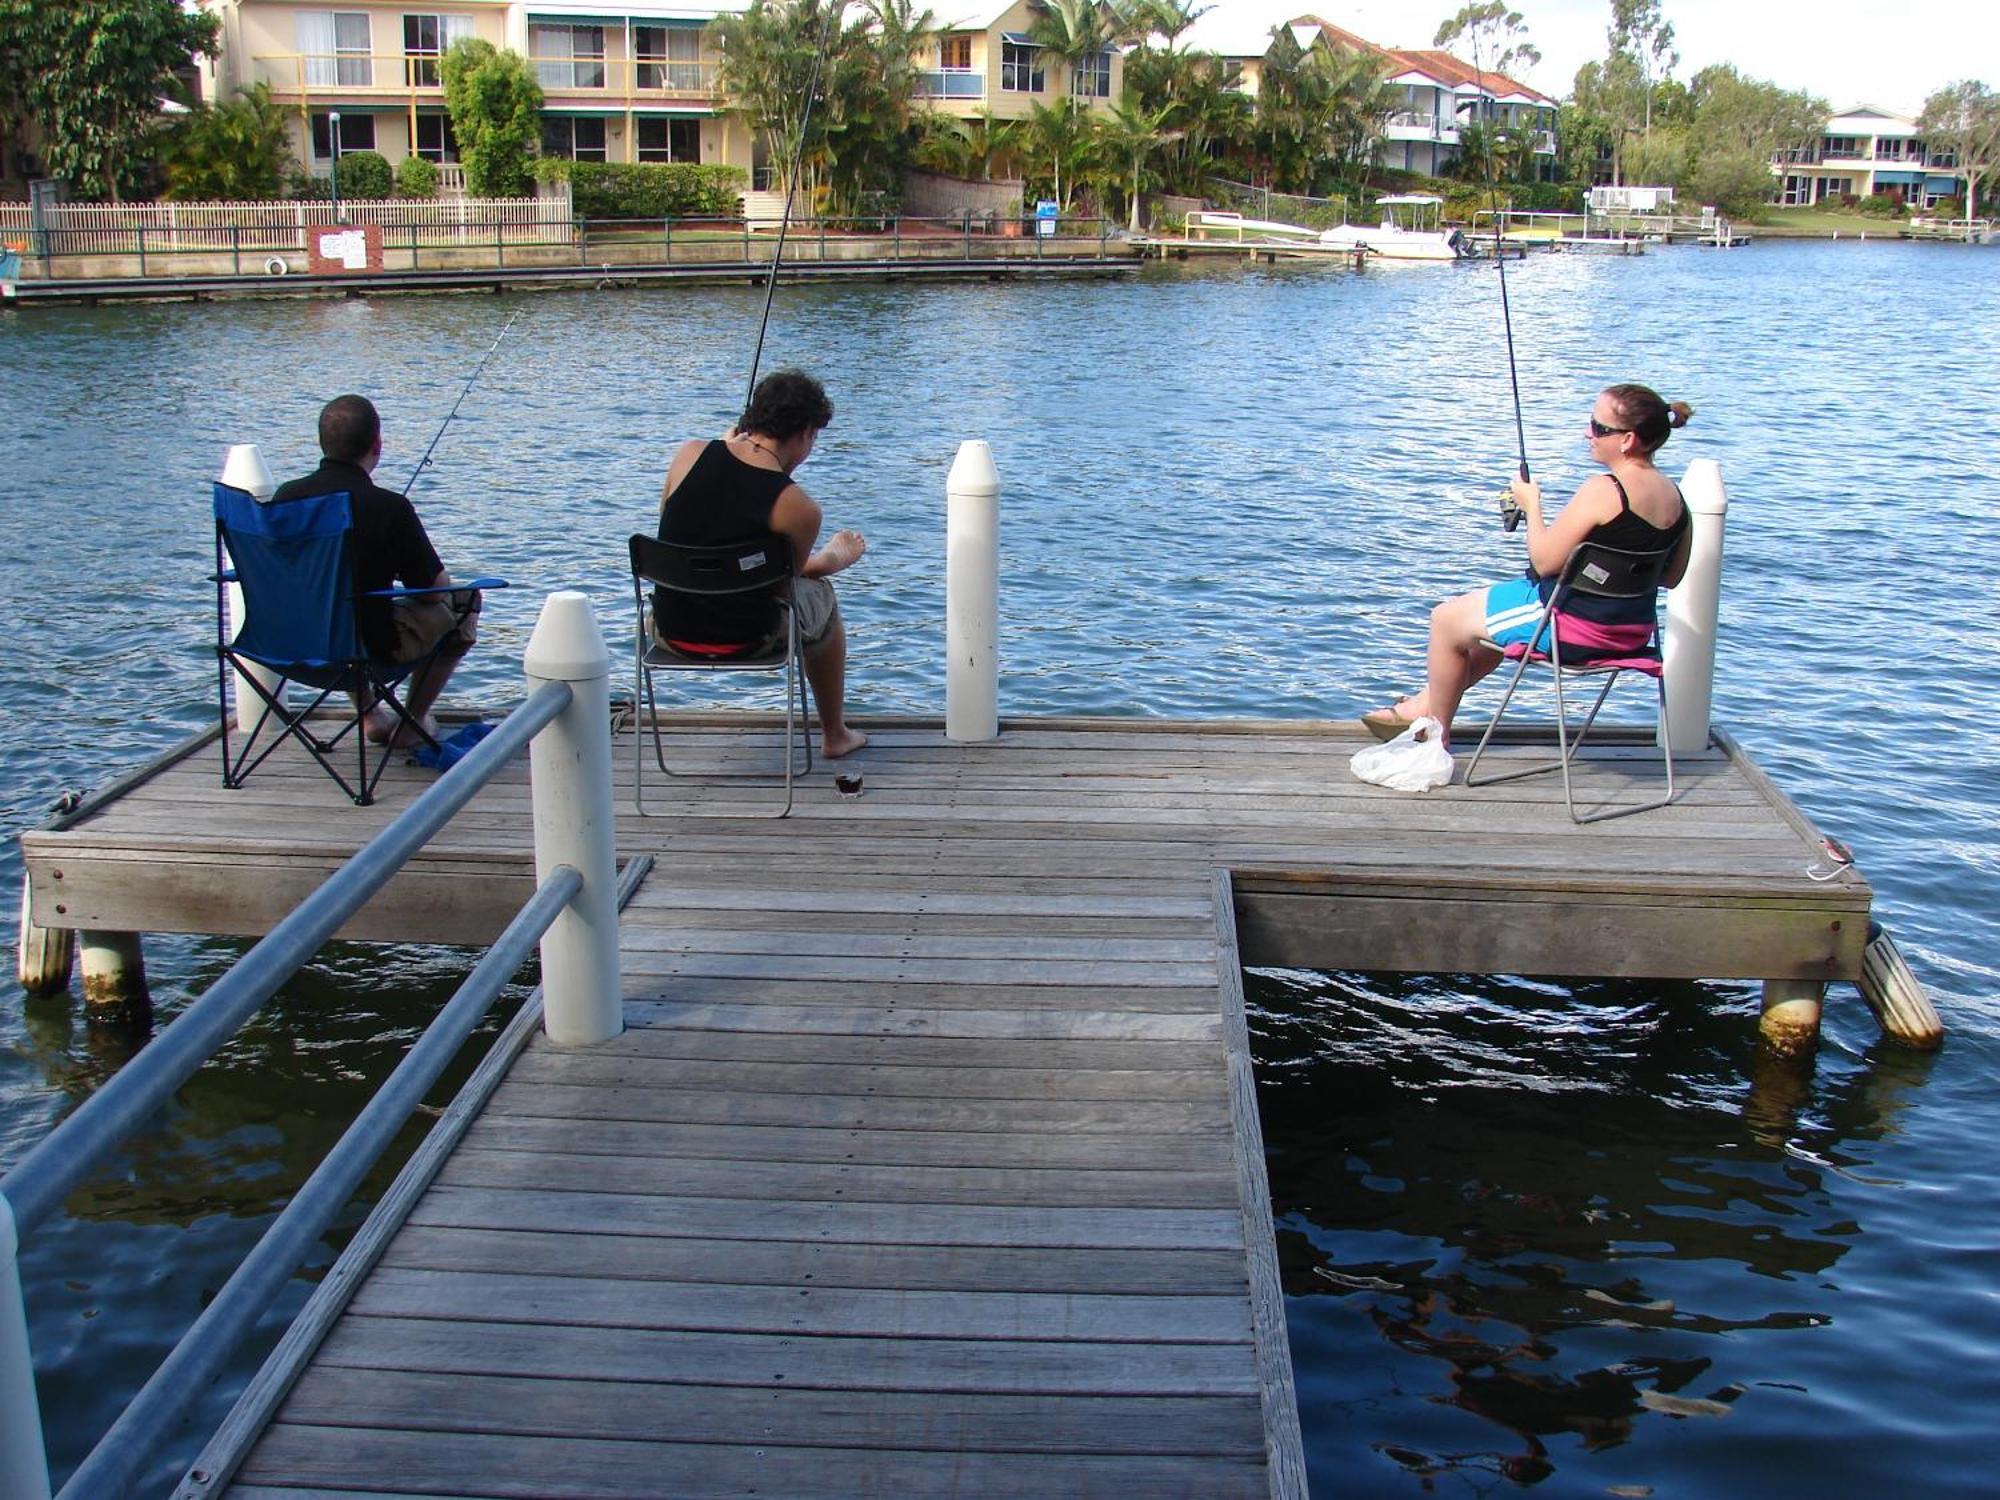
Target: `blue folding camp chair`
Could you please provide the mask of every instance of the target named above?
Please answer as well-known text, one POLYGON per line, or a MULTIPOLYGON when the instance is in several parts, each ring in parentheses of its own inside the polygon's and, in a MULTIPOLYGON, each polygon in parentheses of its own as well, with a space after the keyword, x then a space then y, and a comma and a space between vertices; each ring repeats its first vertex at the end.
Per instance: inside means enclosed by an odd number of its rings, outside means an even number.
MULTIPOLYGON (((380 702, 434 747, 436 742, 408 711, 398 691, 406 681, 420 684, 437 663, 444 644, 410 663, 371 659, 359 633, 349 545, 352 526, 351 496, 344 491, 276 503, 260 502, 248 492, 218 482, 215 486, 218 687, 224 786, 235 789, 287 739, 296 739, 357 805, 369 805, 392 752, 380 748, 371 770, 367 737, 361 726, 368 710, 380 702), (263 699, 256 723, 237 749, 232 742, 227 683, 232 670, 263 699), (335 695, 351 695, 359 707, 326 738, 314 732, 313 715, 335 695), (243 588, 245 620, 230 638, 226 589, 232 582, 243 588), (352 784, 331 759, 351 735, 356 747, 356 779, 352 784), (285 700, 289 682, 316 693, 304 709, 292 709, 285 700), (276 676, 268 685, 252 667, 276 676)), ((369 590, 365 597, 384 600, 507 587, 505 579, 479 578, 444 588, 369 590)))

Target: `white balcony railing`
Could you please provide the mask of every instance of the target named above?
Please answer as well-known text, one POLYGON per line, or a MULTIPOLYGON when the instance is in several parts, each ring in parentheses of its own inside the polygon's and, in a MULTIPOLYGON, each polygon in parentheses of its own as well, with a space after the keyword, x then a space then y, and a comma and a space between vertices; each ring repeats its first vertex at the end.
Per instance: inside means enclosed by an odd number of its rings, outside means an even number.
POLYGON ((924 97, 938 99, 982 99, 985 95, 985 76, 982 71, 965 68, 940 68, 921 72, 918 76, 918 91, 924 97))
MULTIPOLYGON (((252 81, 264 81, 285 99, 327 96, 333 98, 397 96, 442 97, 439 59, 433 54, 380 54, 338 53, 315 54, 295 53, 256 55, 252 60, 252 81)), ((713 98, 717 88, 718 63, 657 58, 529 57, 530 62, 545 92, 562 94, 583 93, 624 98, 713 98)))

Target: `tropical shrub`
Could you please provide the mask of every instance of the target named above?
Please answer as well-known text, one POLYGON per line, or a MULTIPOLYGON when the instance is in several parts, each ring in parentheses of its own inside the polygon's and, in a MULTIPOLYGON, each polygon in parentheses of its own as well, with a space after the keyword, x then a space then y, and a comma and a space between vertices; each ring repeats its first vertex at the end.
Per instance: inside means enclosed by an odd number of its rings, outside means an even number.
POLYGON ((284 197, 288 176, 296 165, 292 156, 287 111, 272 99, 269 85, 261 81, 232 100, 214 105, 197 105, 166 128, 161 137, 161 166, 165 182, 164 197, 181 200, 257 201, 284 197))
POLYGON ((738 167, 689 163, 608 163, 545 159, 534 162, 533 173, 537 181, 567 181, 571 187, 573 212, 588 219, 652 219, 674 217, 736 217, 748 175, 738 167))
POLYGON ((513 51, 503 51, 476 37, 458 40, 445 53, 440 65, 449 116, 464 168, 468 193, 481 198, 527 196, 532 182, 530 165, 539 147, 542 90, 526 60, 513 51))
POLYGON ((440 175, 437 166, 426 158, 410 155, 397 165, 394 176, 395 192, 398 197, 416 199, 427 199, 436 197, 439 187, 440 175))
POLYGON ((379 200, 388 198, 392 191, 393 173, 385 157, 372 150, 342 151, 337 162, 337 185, 342 197, 363 200, 379 200))

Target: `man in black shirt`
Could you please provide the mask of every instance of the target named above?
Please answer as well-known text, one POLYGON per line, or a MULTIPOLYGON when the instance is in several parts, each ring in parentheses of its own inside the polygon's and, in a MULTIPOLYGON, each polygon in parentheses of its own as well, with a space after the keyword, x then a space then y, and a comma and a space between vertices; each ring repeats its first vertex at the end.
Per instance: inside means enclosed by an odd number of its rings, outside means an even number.
MULTIPOLYGON (((383 453, 380 418, 372 403, 359 395, 343 395, 326 404, 318 420, 323 462, 317 471, 279 487, 271 503, 346 491, 351 507, 350 563, 357 595, 357 624, 364 645, 373 658, 411 662, 443 643, 437 659, 411 681, 404 701, 411 714, 430 732, 436 727, 426 714, 475 638, 480 596, 476 590, 386 601, 365 598, 368 591, 392 587, 445 589, 452 583, 408 497, 376 485, 371 477, 383 453)), ((423 742, 384 705, 376 705, 363 728, 371 741, 403 748, 423 742)))

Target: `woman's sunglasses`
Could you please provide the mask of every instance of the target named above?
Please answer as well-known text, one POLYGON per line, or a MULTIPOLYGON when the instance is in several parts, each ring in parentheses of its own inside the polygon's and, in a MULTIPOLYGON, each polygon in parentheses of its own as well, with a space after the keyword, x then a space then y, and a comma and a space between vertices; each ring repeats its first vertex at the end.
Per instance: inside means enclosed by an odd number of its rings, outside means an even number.
POLYGON ((1614 427, 1603 424, 1592 416, 1589 420, 1589 430, 1594 438, 1601 438, 1613 435, 1621 435, 1631 433, 1634 429, 1614 427))

